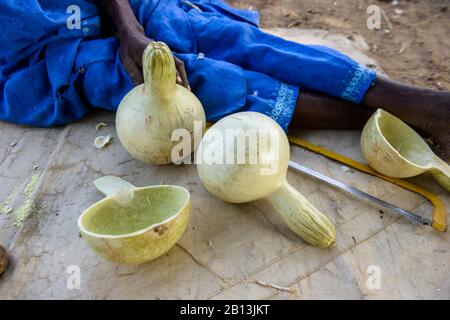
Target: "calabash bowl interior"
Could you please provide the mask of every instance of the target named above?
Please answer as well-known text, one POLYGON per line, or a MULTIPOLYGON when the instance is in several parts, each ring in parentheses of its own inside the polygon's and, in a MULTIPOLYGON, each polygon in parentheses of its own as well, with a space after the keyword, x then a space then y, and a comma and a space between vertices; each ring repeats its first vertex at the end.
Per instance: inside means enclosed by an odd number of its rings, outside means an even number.
POLYGON ((82 231, 86 231, 92 235, 105 236, 122 236, 142 232, 173 219, 179 214, 189 201, 190 197, 189 193, 185 188, 174 186, 156 186, 152 187, 131 189, 129 194, 124 197, 123 195, 115 195, 108 197, 92 206, 83 213, 79 220, 79 224, 82 231))
POLYGON ((392 148, 396 150, 399 155, 411 163, 420 166, 424 166, 428 164, 433 155, 431 150, 424 140, 411 128, 406 124, 389 113, 382 111, 377 118, 377 126, 382 135, 392 148))

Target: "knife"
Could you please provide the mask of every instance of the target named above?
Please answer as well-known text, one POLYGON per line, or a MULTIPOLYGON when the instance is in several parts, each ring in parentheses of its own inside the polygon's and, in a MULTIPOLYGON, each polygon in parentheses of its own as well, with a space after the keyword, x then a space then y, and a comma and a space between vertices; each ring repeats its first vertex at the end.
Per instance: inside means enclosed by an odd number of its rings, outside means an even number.
POLYGON ((344 183, 338 181, 322 174, 316 171, 301 165, 295 162, 291 161, 289 163, 289 168, 297 172, 305 174, 318 180, 326 183, 329 185, 353 195, 361 199, 367 200, 374 204, 378 207, 381 207, 407 218, 408 219, 420 224, 425 225, 432 225, 433 223, 430 219, 424 218, 414 213, 404 209, 398 207, 394 205, 355 188, 344 183))

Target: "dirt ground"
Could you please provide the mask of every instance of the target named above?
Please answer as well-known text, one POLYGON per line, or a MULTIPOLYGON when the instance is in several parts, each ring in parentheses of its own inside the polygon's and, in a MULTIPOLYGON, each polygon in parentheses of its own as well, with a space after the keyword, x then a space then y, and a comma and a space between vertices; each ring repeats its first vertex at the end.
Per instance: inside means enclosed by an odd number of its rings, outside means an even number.
POLYGON ((350 36, 355 33, 363 36, 371 48, 371 56, 380 62, 381 66, 391 78, 407 83, 442 90, 450 90, 450 0, 396 0, 392 1, 370 0, 230 0, 229 3, 240 8, 250 8, 259 10, 261 14, 261 24, 262 28, 277 27, 295 27, 305 29, 323 29, 337 32, 350 36), (367 26, 368 13, 367 8, 374 4, 380 6, 386 14, 381 21, 381 30, 370 30, 367 26))

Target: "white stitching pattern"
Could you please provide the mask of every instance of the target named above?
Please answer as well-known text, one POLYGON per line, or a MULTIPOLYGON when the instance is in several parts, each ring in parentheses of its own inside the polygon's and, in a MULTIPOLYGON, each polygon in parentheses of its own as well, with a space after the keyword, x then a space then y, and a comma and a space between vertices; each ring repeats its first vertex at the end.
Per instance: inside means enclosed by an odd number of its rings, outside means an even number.
POLYGON ((374 77, 375 71, 364 67, 358 64, 357 66, 352 79, 343 93, 341 97, 344 99, 354 102, 358 102, 360 94, 361 94, 360 89, 361 91, 360 85, 368 81, 374 77))
POLYGON ((275 105, 271 104, 271 108, 270 117, 276 121, 281 117, 290 117, 295 106, 296 102, 296 91, 290 86, 284 83, 280 83, 282 84, 277 85, 275 90, 276 96, 275 105))

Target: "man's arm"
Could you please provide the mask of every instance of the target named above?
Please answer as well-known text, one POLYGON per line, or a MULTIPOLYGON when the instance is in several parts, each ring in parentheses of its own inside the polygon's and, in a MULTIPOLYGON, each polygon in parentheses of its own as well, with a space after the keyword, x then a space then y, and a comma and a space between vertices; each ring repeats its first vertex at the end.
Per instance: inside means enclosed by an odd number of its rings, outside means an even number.
POLYGON ((129 4, 128 0, 96 0, 99 4, 108 15, 111 19, 117 28, 119 37, 123 37, 134 34, 138 33, 144 33, 144 30, 137 20, 129 4))
MULTIPOLYGON (((142 56, 147 44, 153 40, 146 36, 143 28, 137 20, 133 12, 128 0, 97 0, 97 2, 109 16, 116 27, 118 32, 118 36, 120 43, 120 56, 123 64, 133 81, 135 85, 143 83, 142 64, 142 56)), ((178 83, 190 89, 186 72, 182 61, 174 57, 177 70, 177 83, 178 83)))

